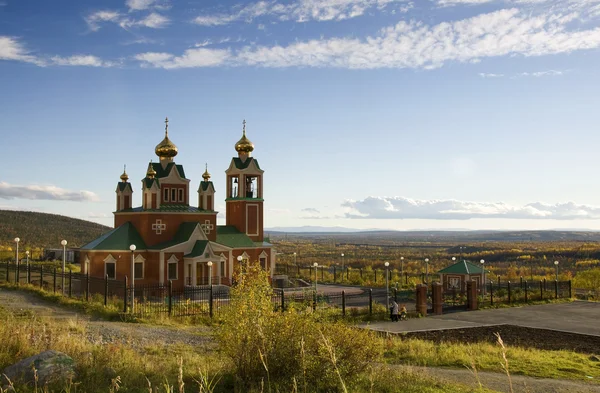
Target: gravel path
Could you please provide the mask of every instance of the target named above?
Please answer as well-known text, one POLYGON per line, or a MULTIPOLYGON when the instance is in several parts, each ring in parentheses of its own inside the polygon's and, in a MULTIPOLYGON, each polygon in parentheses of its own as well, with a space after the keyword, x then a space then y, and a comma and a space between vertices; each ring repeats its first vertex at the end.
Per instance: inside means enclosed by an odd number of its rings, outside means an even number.
POLYGON ((216 345, 212 337, 212 329, 205 326, 196 326, 172 328, 167 326, 163 326, 96 320, 87 315, 70 310, 45 301, 29 293, 11 290, 0 289, 0 305, 18 314, 32 315, 42 317, 48 317, 56 319, 75 320, 86 325, 86 333, 89 340, 96 343, 112 343, 119 342, 126 343, 136 348, 142 348, 151 345, 185 344, 199 346, 208 350, 213 349, 216 345))
MULTIPOLYGON (((546 379, 515 375, 511 375, 513 389, 514 393, 600 393, 600 386, 592 385, 569 380, 546 379)), ((403 366, 397 366, 400 368, 406 368, 421 371, 439 380, 455 382, 474 387, 475 388, 479 386, 475 377, 471 371, 466 369, 457 369, 435 368, 403 366)), ((484 387, 490 389, 500 392, 511 392, 506 374, 487 372, 478 372, 479 379, 484 387)))

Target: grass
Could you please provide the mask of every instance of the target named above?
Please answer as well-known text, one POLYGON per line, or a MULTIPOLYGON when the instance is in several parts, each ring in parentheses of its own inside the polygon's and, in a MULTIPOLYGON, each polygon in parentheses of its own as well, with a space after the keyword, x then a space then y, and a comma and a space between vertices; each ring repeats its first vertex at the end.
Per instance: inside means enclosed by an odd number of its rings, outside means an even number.
MULTIPOLYGON (((59 392, 108 392, 117 390, 122 393, 151 391, 149 385, 158 392, 233 392, 233 382, 235 377, 231 363, 217 350, 213 351, 182 344, 165 346, 158 343, 142 347, 131 342, 124 344, 98 344, 97 337, 92 336, 85 321, 78 320, 60 321, 37 317, 28 313, 15 313, 0 307, 0 336, 4 342, 0 349, 0 370, 20 360, 48 349, 58 350, 72 357, 75 363, 76 379, 48 387, 48 391, 59 392)), ((466 393, 474 390, 457 384, 442 383, 417 371, 407 370, 399 371, 380 365, 374 365, 369 371, 361 374, 347 389, 352 392, 383 392, 432 393, 437 392, 466 393)), ((32 392, 35 388, 26 386, 15 381, 15 389, 20 392, 32 392)), ((309 386, 304 391, 316 391, 309 386)), ((0 386, 7 382, 2 380, 0 386)))
MULTIPOLYGON (((473 359, 477 369, 482 371, 503 372, 499 357, 500 352, 498 345, 487 343, 466 344, 450 343, 438 344, 428 341, 413 339, 391 338, 386 338, 386 348, 384 356, 388 364, 405 364, 417 366, 462 368, 471 366, 473 359)), ((506 354, 512 374, 516 374, 542 378, 579 380, 594 383, 600 383, 600 362, 597 357, 566 351, 552 351, 514 347, 507 347, 506 354)))

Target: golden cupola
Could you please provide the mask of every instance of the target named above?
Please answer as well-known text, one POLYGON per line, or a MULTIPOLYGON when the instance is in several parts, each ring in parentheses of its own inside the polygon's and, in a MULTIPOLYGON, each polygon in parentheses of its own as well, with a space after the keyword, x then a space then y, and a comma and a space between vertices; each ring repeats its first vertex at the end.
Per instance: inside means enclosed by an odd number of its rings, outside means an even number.
POLYGON ((172 158, 178 154, 178 149, 176 145, 169 140, 168 133, 168 117, 165 120, 165 136, 163 140, 156 146, 155 151, 156 155, 160 158, 161 161, 165 160, 172 161, 172 158))
POLYGON ((244 119, 243 124, 243 135, 241 139, 235 144, 235 149, 241 157, 243 155, 250 156, 252 151, 254 150, 254 145, 246 136, 246 122, 244 119))
POLYGON ((202 177, 204 180, 204 181, 208 182, 211 176, 207 169, 207 165, 206 163, 205 171, 202 176, 202 177))
POLYGON ((154 179, 157 173, 154 169, 152 163, 153 162, 150 162, 148 167, 147 174, 146 173, 147 178, 154 179))
POLYGON ((121 181, 125 183, 126 182, 128 181, 129 177, 126 172, 126 166, 124 166, 124 171, 122 175, 120 177, 121 181))

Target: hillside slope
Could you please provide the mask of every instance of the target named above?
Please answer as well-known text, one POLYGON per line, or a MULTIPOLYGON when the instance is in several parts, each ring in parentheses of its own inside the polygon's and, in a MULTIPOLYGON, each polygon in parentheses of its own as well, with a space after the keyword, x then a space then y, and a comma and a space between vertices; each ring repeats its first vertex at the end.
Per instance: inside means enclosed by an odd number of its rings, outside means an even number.
POLYGON ((0 210, 0 245, 14 245, 13 239, 18 236, 21 240, 23 245, 34 247, 54 247, 59 248, 61 239, 67 239, 69 247, 78 247, 85 244, 111 229, 103 225, 87 221, 59 215, 35 212, 16 211, 0 210))

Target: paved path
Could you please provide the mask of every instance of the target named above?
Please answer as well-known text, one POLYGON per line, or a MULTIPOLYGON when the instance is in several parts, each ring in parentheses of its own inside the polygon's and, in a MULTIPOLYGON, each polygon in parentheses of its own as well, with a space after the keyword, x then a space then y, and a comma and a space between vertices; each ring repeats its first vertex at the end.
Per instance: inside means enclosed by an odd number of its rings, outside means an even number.
POLYGON ((434 330, 481 326, 507 324, 519 326, 557 330, 583 334, 600 336, 600 303, 592 302, 577 301, 569 303, 540 305, 472 311, 458 312, 437 316, 431 316, 424 318, 417 318, 395 323, 389 322, 375 322, 365 326, 374 330, 391 332, 395 333, 425 330, 434 330))

